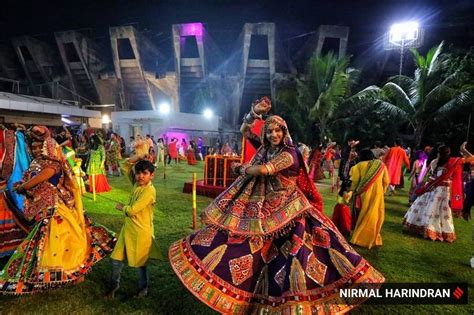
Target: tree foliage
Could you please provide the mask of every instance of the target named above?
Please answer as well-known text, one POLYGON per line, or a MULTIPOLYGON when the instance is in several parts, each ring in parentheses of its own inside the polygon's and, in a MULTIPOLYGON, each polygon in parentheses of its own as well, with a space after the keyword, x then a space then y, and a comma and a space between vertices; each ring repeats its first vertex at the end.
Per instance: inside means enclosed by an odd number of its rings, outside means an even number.
POLYGON ((467 106, 472 106, 473 85, 468 74, 460 70, 448 71, 449 58, 442 54, 443 42, 429 50, 425 57, 416 50, 411 50, 416 68, 413 78, 404 75, 391 77, 385 85, 380 88, 376 86, 369 86, 352 97, 352 101, 373 104, 385 114, 394 119, 408 123, 412 130, 412 139, 416 147, 420 145, 427 127, 432 122, 438 122, 457 109, 467 106))
POLYGON ((328 128, 335 118, 339 107, 350 93, 350 88, 356 77, 357 73, 355 69, 349 68, 349 57, 338 58, 334 53, 330 52, 325 55, 320 55, 314 54, 310 59, 307 66, 306 72, 298 77, 295 82, 296 94, 291 88, 280 90, 277 96, 277 101, 281 106, 281 110, 280 114, 284 116, 289 120, 289 124, 295 128, 298 139, 308 144, 313 145, 325 137, 330 137, 331 135, 328 128))

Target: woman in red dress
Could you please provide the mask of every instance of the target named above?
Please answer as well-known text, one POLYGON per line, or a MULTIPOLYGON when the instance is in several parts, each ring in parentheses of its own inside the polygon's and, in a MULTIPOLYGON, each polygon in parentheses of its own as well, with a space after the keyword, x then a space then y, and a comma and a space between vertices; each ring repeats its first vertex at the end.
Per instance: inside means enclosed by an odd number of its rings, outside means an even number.
POLYGON ((189 145, 187 148, 186 154, 187 158, 188 165, 196 165, 195 150, 195 144, 193 140, 191 140, 189 145))
POLYGON ((168 152, 169 158, 168 163, 169 165, 172 159, 174 160, 177 165, 178 161, 178 151, 177 146, 178 140, 175 138, 174 137, 168 145, 168 152))

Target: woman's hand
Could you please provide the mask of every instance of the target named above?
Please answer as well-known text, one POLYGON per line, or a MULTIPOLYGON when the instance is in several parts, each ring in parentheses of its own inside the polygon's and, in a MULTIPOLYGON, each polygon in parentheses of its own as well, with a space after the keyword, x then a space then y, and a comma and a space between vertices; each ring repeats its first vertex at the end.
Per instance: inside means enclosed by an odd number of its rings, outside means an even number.
POLYGON ((254 114, 260 115, 265 114, 270 111, 271 107, 271 103, 269 99, 266 97, 264 97, 257 101, 258 102, 254 105, 253 106, 253 111, 256 113, 254 114))
POLYGON ((19 182, 14 183, 13 187, 14 191, 15 191, 19 194, 21 194, 25 193, 25 190, 23 186, 23 182, 19 181, 19 182))

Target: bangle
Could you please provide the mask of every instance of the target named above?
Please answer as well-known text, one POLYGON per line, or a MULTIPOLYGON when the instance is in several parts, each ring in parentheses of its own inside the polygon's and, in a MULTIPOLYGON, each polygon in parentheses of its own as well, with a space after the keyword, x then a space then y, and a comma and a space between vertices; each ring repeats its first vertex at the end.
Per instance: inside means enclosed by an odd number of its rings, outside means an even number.
POLYGON ((239 171, 240 175, 244 175, 243 176, 247 175, 246 171, 249 166, 250 165, 242 165, 239 169, 239 171))
POLYGON ((268 163, 264 164, 264 165, 267 171, 267 175, 273 175, 274 173, 274 168, 272 166, 274 165, 268 165, 271 163, 268 163))
POLYGON ((243 120, 245 123, 250 125, 254 123, 255 119, 263 119, 262 114, 259 115, 255 113, 253 106, 252 105, 250 112, 245 115, 243 120))
POLYGON ((253 117, 254 119, 259 118, 259 119, 263 119, 262 114, 258 115, 255 113, 253 106, 251 106, 251 110, 250 113, 253 117))
POLYGON ((245 115, 243 120, 245 124, 252 125, 254 123, 255 119, 251 113, 249 113, 245 115))

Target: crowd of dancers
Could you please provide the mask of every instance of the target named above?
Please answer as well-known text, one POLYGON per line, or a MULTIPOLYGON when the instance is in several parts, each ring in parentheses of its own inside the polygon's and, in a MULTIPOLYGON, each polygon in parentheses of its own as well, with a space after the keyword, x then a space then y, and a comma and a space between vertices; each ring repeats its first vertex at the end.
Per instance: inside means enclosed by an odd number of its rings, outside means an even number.
POLYGON ((472 186, 474 171, 474 161, 472 155, 466 148, 466 142, 461 145, 458 157, 452 157, 450 147, 440 143, 435 147, 427 146, 414 152, 409 148, 404 148, 400 139, 395 140, 392 147, 382 146, 378 141, 370 148, 358 149, 359 142, 353 139, 349 139, 346 147, 341 150, 339 146, 332 142, 325 147, 319 145, 311 151, 306 145, 300 143, 299 148, 306 161, 309 177, 317 182, 325 178, 326 171, 330 179, 331 191, 338 188, 338 202, 334 210, 332 219, 344 235, 352 235, 351 243, 370 248, 374 245, 382 245, 380 233, 384 216, 384 197, 396 195, 398 188, 403 187, 405 174, 409 174, 409 189, 407 197, 409 208, 403 220, 403 230, 421 235, 429 239, 451 242, 456 238, 452 217, 462 217, 468 220, 473 202, 472 186), (361 241, 359 235, 363 235, 365 239, 371 235, 369 240, 361 241))
MULTIPOLYGON (((379 285, 385 281, 385 277, 357 252, 352 245, 370 248, 382 245, 381 231, 384 219, 386 194, 398 194, 397 187, 403 184, 402 163, 410 173, 409 208, 402 223, 404 230, 420 234, 428 239, 451 242, 456 239, 452 216, 461 216, 469 220, 472 203, 474 158, 463 143, 460 149, 462 157, 451 157, 449 147, 444 145, 417 151, 411 156, 397 139, 392 147, 382 147, 378 142, 371 148, 358 149, 360 142, 351 138, 343 148, 332 142, 311 150, 303 144, 294 145, 285 121, 280 116, 270 115, 265 119, 260 136, 252 132, 253 123, 269 113, 272 104, 267 97, 254 102, 241 127, 242 134, 257 151, 249 163, 233 163, 232 170, 240 176, 202 212, 204 228, 172 244, 168 253, 171 266, 185 287, 204 303, 218 312, 239 314, 254 313, 282 314, 343 313, 363 302, 365 298, 344 298, 339 295, 339 290, 369 283, 379 285), (330 178, 330 189, 337 192, 338 201, 331 219, 323 213, 323 201, 314 183, 325 177, 325 171, 330 178)), ((138 136, 131 141, 131 156, 121 167, 119 163, 125 150, 123 139, 113 133, 105 134, 97 130, 87 129, 73 137, 66 129, 52 130, 42 126, 27 128, 15 126, 0 131, 1 192, 0 197, 0 256, 10 257, 0 272, 0 294, 24 294, 82 280, 91 267, 111 252, 112 274, 107 297, 113 299, 120 286, 120 274, 125 260, 139 271, 139 296, 147 296, 149 284, 146 266, 149 259, 161 257, 154 237, 153 216, 156 194, 152 183, 155 167, 178 160, 184 153, 190 165, 201 157, 202 142, 172 140, 168 143, 138 136), (118 237, 105 227, 93 222, 84 214, 81 196, 86 190, 98 193, 110 190, 106 176, 121 176, 123 171, 134 185, 128 204, 117 204, 116 209, 124 213, 124 225, 118 237), (87 173, 87 186, 82 180, 87 173)))

